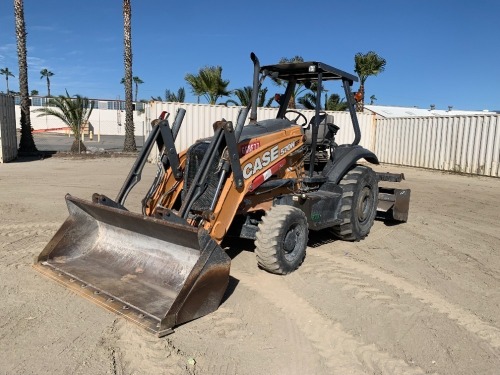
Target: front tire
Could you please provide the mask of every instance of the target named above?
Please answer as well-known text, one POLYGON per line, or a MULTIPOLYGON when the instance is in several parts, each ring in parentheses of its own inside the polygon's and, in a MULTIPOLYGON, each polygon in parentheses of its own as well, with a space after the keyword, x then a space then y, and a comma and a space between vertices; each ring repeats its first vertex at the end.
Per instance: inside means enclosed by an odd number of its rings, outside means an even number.
POLYGON ((265 215, 258 227, 255 243, 256 247, 255 251, 259 267, 271 273, 284 275, 294 271, 301 265, 305 257, 308 238, 308 230, 307 219, 303 211, 291 206, 282 205, 272 207, 265 215))
POLYGON ((374 171, 368 167, 358 165, 345 175, 339 184, 343 189, 340 218, 342 219, 342 223, 332 228, 334 233, 339 239, 349 241, 358 241, 364 239, 370 231, 373 225, 377 210, 378 200, 378 180, 374 171))

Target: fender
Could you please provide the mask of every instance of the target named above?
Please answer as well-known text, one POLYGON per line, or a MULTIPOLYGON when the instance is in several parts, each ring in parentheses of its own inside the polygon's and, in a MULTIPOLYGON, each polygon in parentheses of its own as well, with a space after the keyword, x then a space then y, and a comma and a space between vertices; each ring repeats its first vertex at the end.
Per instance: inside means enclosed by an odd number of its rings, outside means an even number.
POLYGON ((373 164, 379 164, 377 156, 372 152, 358 145, 342 145, 335 148, 335 152, 333 161, 329 161, 322 172, 325 177, 327 177, 328 181, 338 184, 342 178, 354 165, 358 160, 363 158, 373 164))

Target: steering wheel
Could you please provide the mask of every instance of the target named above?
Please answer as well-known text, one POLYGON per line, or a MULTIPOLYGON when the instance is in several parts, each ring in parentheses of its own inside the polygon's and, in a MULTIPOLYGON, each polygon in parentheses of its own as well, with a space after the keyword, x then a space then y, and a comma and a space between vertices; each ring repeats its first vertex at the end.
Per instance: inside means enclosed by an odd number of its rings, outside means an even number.
POLYGON ((298 111, 294 110, 287 110, 284 115, 284 118, 304 128, 307 127, 308 123, 307 118, 303 114, 298 111), (287 117, 287 114, 292 114, 296 115, 293 119, 287 117), (297 120, 302 119, 303 123, 299 124, 297 120))

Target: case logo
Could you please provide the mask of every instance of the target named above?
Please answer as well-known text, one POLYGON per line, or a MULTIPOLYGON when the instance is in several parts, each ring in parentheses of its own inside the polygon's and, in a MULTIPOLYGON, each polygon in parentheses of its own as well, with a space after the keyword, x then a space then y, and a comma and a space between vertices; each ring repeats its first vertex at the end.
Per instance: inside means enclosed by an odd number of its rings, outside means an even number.
MULTIPOLYGON (((254 162, 250 162, 244 165, 242 169, 244 178, 247 179, 263 169, 276 160, 280 156, 284 155, 296 146, 297 141, 293 141, 288 144, 280 149, 277 145, 272 148, 268 151, 264 152, 261 156, 257 157, 254 162)), ((250 144, 246 146, 250 146, 250 144)))

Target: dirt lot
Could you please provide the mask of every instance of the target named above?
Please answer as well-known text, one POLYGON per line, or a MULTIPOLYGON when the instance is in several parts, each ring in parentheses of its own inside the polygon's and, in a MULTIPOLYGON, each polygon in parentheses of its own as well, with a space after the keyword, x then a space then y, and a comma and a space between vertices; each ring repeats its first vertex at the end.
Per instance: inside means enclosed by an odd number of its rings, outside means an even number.
MULTIPOLYGON (((271 275, 257 268, 251 243, 234 244, 227 252, 232 256, 231 281, 227 297, 216 312, 177 328, 174 334, 161 340, 65 289, 32 269, 31 263, 67 216, 64 193, 88 199, 94 191, 114 197, 133 162, 132 158, 103 158, 80 160, 53 157, 46 160, 0 164, 0 374, 393 374, 500 374, 500 232, 499 228, 500 180, 389 166, 376 169, 405 173, 407 180, 404 185, 412 188, 410 219, 406 224, 389 226, 377 221, 367 240, 356 243, 332 241, 327 231, 312 235, 306 259, 299 270, 285 277, 271 275)), ((141 186, 128 200, 136 209, 145 186, 141 186)), ((148 164, 143 181, 151 182, 156 169, 148 164)))

